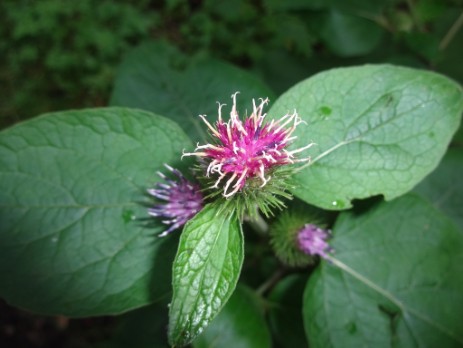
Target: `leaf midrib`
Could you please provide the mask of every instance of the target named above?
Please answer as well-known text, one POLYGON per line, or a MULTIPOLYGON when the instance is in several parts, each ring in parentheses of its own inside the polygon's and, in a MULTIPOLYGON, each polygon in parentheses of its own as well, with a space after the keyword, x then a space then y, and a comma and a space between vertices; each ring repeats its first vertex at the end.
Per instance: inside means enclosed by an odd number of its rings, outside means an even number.
MULTIPOLYGON (((219 238, 220 232, 221 232, 226 221, 226 219, 223 219, 220 224, 219 232, 218 234, 217 232, 214 240, 212 244, 214 246, 208 249, 211 251, 215 246, 219 238)), ((184 309, 184 305, 185 301, 184 300, 188 294, 187 292, 183 291, 182 290, 183 296, 181 296, 182 299, 178 313, 185 313, 184 309)), ((207 223, 210 227, 214 224, 213 220, 202 223, 197 227, 199 228, 207 223)), ((207 264, 209 263, 209 259, 211 256, 211 252, 209 252, 205 259, 204 263, 202 264, 207 264)), ((198 300, 198 296, 196 296, 195 304, 196 305, 192 307, 196 307, 198 300)), ((180 314, 179 316, 178 314, 178 319, 181 319, 182 314, 180 314)), ((203 270, 201 277, 202 279, 204 276, 204 272, 203 270)), ((188 313, 187 317, 189 318, 191 317, 190 313, 188 313)), ((174 288, 174 296, 172 297, 175 297, 176 293, 175 295, 176 290, 174 288)), ((178 326, 179 321, 177 321, 177 325, 175 326, 178 326)), ((190 322, 193 320, 186 320, 190 322)), ((201 282, 202 284, 202 280, 201 278, 201 282)), ((175 265, 175 260, 174 263, 175 265)))

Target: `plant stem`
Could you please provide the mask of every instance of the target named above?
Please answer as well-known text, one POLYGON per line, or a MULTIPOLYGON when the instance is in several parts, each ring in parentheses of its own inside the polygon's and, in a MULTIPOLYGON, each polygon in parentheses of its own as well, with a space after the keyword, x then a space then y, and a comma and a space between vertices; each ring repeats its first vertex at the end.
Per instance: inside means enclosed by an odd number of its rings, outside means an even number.
POLYGON ((260 214, 257 208, 256 207, 256 212, 254 217, 252 218, 247 218, 246 220, 251 226, 259 235, 264 236, 268 234, 269 226, 262 216, 260 214))
POLYGON ((271 277, 264 282, 256 291, 257 295, 261 296, 264 294, 274 286, 283 276, 286 272, 286 268, 284 267, 280 267, 273 273, 271 277))
POLYGON ((406 0, 407 5, 409 9, 410 14, 413 22, 416 27, 420 32, 424 32, 424 29, 418 17, 414 8, 414 4, 412 0, 406 0))
POLYGON ((446 34, 441 41, 439 45, 439 50, 445 50, 463 24, 463 11, 460 15, 450 28, 448 32, 446 34))

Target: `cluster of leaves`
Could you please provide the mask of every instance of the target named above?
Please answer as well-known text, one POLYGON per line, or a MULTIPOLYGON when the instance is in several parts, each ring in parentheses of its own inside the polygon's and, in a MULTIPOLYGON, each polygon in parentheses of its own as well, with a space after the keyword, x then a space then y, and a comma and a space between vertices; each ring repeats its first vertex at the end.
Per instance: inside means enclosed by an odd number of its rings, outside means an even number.
MULTIPOLYGON (((455 1, 338 1, 186 2, 167 0, 152 32, 175 42, 189 53, 204 53, 190 56, 165 42, 148 42, 132 50, 119 66, 108 108, 50 113, 1 131, 0 137, 0 294, 11 304, 40 313, 76 317, 116 314, 142 307, 122 316, 120 326, 108 346, 168 346, 166 328, 169 319, 169 340, 177 345, 236 347, 312 347, 405 346, 433 346, 456 347, 462 345, 463 279, 459 268, 463 260, 463 194, 459 179, 463 164, 462 131, 455 136, 463 108, 462 87, 445 77, 428 71, 384 65, 371 65, 325 71, 290 87, 315 71, 334 66, 380 61, 444 70, 459 80, 461 66, 452 63, 460 36, 448 30, 458 15, 452 10, 462 5, 455 1), (278 118, 294 108, 309 126, 297 130, 296 148, 313 141, 318 145, 311 149, 312 162, 294 177, 297 212, 317 209, 336 212, 329 221, 335 253, 330 260, 299 269, 281 265, 270 248, 268 236, 255 235, 248 224, 240 225, 234 216, 219 215, 217 206, 208 205, 180 232, 161 239, 154 237, 166 227, 148 218, 146 189, 160 179, 154 174, 167 163, 186 172, 193 163, 180 159, 183 149, 190 150, 207 135, 196 115, 216 115, 216 101, 226 102, 239 89, 241 114, 245 114, 252 98, 268 96, 272 101, 268 118, 278 118), (225 58, 251 67, 252 74, 216 57, 225 58)), ((11 22, 16 24, 18 54, 26 56, 17 60, 16 72, 30 63, 29 77, 35 64, 27 54, 49 61, 65 91, 68 71, 88 71, 86 85, 98 88, 91 62, 84 59, 88 50, 101 52, 93 62, 100 66, 117 58, 133 38, 147 37, 149 13, 121 11, 129 5, 103 3, 107 10, 93 14, 126 23, 109 33, 88 25, 87 44, 80 45, 70 30, 64 36, 52 30, 68 11, 74 16, 90 11, 90 0, 64 8, 50 0, 35 3, 25 15, 24 29, 12 17, 21 18, 12 2, 2 3, 11 22), (30 40, 48 40, 43 31, 57 35, 61 54, 30 52, 30 40), (70 41, 83 56, 67 55, 70 41), (48 15, 37 18, 37 9, 48 15)))
MULTIPOLYGON (((277 117, 294 107, 310 126, 298 132, 298 142, 314 141, 313 161, 295 178, 299 186, 291 191, 305 203, 329 210, 344 210, 352 207, 352 200, 382 195, 389 201, 341 213, 333 227, 333 245, 337 256, 329 263, 322 262, 312 275, 296 270, 276 283, 271 292, 252 290, 258 282, 282 273, 267 241, 248 239, 245 250, 242 229, 234 216, 218 215, 217 207, 208 205, 177 234, 159 240, 153 236, 165 228, 160 222, 148 221, 143 191, 158 179, 154 174, 165 162, 184 170, 192 163, 180 160, 182 150, 194 148, 192 141, 179 124, 196 140, 201 133, 191 131, 199 113, 215 113, 215 100, 226 100, 239 85, 243 96, 264 94, 268 89, 251 75, 223 62, 208 59, 189 61, 168 59, 175 50, 163 43, 152 43, 135 50, 121 68, 112 100, 116 107, 49 114, 9 128, 0 134, 1 165, 0 292, 10 303, 42 313, 89 316, 118 313, 155 302, 165 309, 154 309, 159 335, 149 340, 165 340, 166 303, 171 297, 169 332, 171 343, 182 345, 194 340, 194 347, 207 346, 213 342, 254 347, 269 346, 273 339, 281 346, 304 346, 307 338, 313 346, 349 346, 390 344, 391 340, 421 346, 423 342, 438 342, 450 347, 461 344, 461 321, 455 308, 463 308, 463 282, 458 271, 463 248, 459 202, 463 196, 450 178, 461 163, 461 149, 447 155, 440 169, 416 189, 421 195, 406 194, 437 166, 459 124, 463 105, 462 89, 448 78, 429 72, 383 65, 338 69, 319 74, 293 87, 273 104, 268 117, 277 117), (124 103, 164 114, 168 119, 150 112, 121 107, 124 103), (294 312, 294 322, 285 319, 287 307, 294 312), (234 293, 241 269, 243 282, 234 293), (270 330, 263 315, 269 316, 270 330), (209 86, 209 90, 198 89, 200 85, 209 86)), ((129 320, 142 320, 134 313, 129 320)))
POLYGON ((265 1, 228 0, 216 1, 206 0, 189 2, 173 0, 152 4, 148 1, 104 1, 88 0, 64 3, 56 0, 46 0, 33 2, 7 0, 0 4, 0 18, 5 25, 0 28, 0 48, 2 52, 0 75, 4 96, 1 108, 3 126, 40 113, 72 107, 97 106, 107 103, 108 92, 111 87, 115 68, 128 48, 146 38, 165 38, 191 54, 208 55, 227 60, 254 70, 278 95, 305 76, 336 66, 359 64, 369 62, 389 62, 404 65, 437 69, 463 82, 463 71, 459 62, 463 34, 457 30, 462 4, 460 0, 393 0, 369 1, 353 0, 265 1), (275 70, 274 66, 286 66, 275 70))
POLYGON ((463 39, 463 34, 451 30, 452 23, 457 22, 463 5, 460 0, 425 0, 417 1, 395 0, 366 1, 358 0, 324 0, 292 1, 265 0, 258 2, 226 0, 218 1, 207 0, 190 3, 169 0, 163 9, 162 24, 156 28, 158 34, 169 38, 186 51, 219 57, 254 70, 279 94, 284 91, 305 76, 339 65, 354 65, 369 62, 388 62, 411 66, 432 68, 449 74, 463 82, 463 72, 456 63, 460 60, 459 48, 463 39), (286 66, 280 70, 274 66, 286 66))
POLYGON ((148 37, 150 26, 156 22, 157 15, 148 8, 147 1, 138 2, 129 0, 121 2, 88 0, 63 2, 58 0, 28 1, 7 0, 0 3, 0 18, 3 24, 0 30, 1 69, 2 90, 2 126, 49 110, 105 104, 114 76, 114 70, 120 60, 121 54, 129 47, 148 37))

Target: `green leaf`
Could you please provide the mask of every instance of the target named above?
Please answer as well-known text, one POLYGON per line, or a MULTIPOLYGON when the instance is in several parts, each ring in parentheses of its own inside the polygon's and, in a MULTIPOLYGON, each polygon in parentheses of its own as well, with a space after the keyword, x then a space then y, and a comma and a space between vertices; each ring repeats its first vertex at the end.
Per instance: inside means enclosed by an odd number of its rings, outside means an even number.
POLYGON ((329 2, 333 8, 350 13, 356 14, 360 16, 371 18, 379 17, 386 8, 394 5, 395 0, 377 0, 373 1, 369 0, 329 0, 329 2))
POLYGON ((19 124, 0 133, 0 276, 0 295, 12 304, 41 313, 80 316, 114 314, 150 303, 168 294, 170 290, 170 266, 175 254, 176 238, 157 239, 154 235, 166 226, 154 221, 150 230, 146 225, 147 209, 141 205, 147 188, 154 183, 156 170, 162 170, 162 163, 174 165, 179 161, 182 149, 192 145, 183 131, 171 121, 151 113, 121 108, 104 108, 98 109, 53 113, 19 124))
POLYGON ((378 25, 372 21, 362 17, 345 13, 333 9, 324 14, 320 15, 312 24, 317 26, 316 30, 322 40, 332 52, 342 57, 352 57, 366 54, 370 52, 380 43, 383 33, 383 29, 378 25))
POLYGON ((461 347, 463 343, 463 316, 463 274, 460 267, 463 262, 463 236, 453 223, 422 198, 411 194, 387 203, 382 203, 361 216, 356 212, 342 213, 334 227, 334 238, 332 242, 335 252, 331 261, 323 262, 308 282, 304 295, 304 323, 311 347, 449 347, 461 347))
POLYGON ((313 141, 317 145, 308 150, 313 159, 295 178, 299 186, 292 193, 309 203, 327 209, 343 209, 351 207, 351 200, 381 194, 388 200, 401 195, 411 189, 436 167, 459 124, 463 105, 463 95, 460 86, 443 76, 430 72, 386 65, 368 65, 359 67, 335 69, 318 74, 296 85, 278 99, 270 111, 271 116, 279 117, 296 109, 302 119, 306 121, 307 125, 300 124, 294 134, 298 136, 294 148, 302 147, 313 141))
POLYGON ((259 60, 259 64, 255 66, 256 73, 262 76, 268 84, 276 93, 281 94, 300 81, 301 76, 309 76, 313 71, 314 65, 309 63, 306 58, 302 58, 291 53, 280 49, 268 49, 265 55, 259 60), (284 69, 275 69, 275 66, 284 66, 284 69))
POLYGON ((169 342, 175 346, 182 346, 189 343, 204 330, 209 323, 220 311, 234 291, 240 272, 244 256, 242 231, 238 220, 235 215, 223 214, 218 205, 206 205, 200 213, 187 223, 181 236, 179 246, 173 267, 173 299, 170 307, 169 330, 169 342))
POLYGON ((307 281, 307 276, 292 274, 279 282, 274 288, 269 296, 270 305, 268 315, 272 330, 281 348, 292 348, 296 347, 301 348, 308 347, 306 338, 304 332, 302 313, 302 299, 304 287, 307 281))
POLYGON ((206 136, 206 128, 198 115, 207 114, 211 120, 215 120, 217 116, 217 102, 224 103, 231 105, 231 96, 235 91, 240 91, 239 100, 239 111, 244 114, 245 110, 251 110, 252 104, 252 98, 268 97, 273 99, 273 93, 261 82, 252 75, 243 70, 222 61, 211 59, 194 60, 188 62, 185 56, 173 47, 163 43, 155 42, 137 47, 128 55, 119 69, 110 103, 112 105, 135 107, 158 113, 169 117, 179 123, 195 142, 204 140, 206 136))
POLYGON ((414 190, 416 192, 429 199, 435 207, 453 219, 460 227, 463 232, 463 183, 461 179, 461 173, 463 173, 463 149, 457 148, 450 148, 435 171, 423 180, 414 190))
POLYGON ((260 300, 253 291, 243 286, 238 286, 223 309, 206 329, 193 343, 193 348, 207 348, 211 347, 232 348, 259 348, 271 346, 271 337, 263 313, 263 309, 261 305, 260 300))
POLYGON ((113 331, 110 339, 106 342, 108 347, 115 348, 125 348, 129 347, 140 348, 168 348, 167 335, 166 330, 168 318, 168 309, 166 305, 162 303, 155 304, 131 311, 120 316, 116 320, 117 325, 113 331))

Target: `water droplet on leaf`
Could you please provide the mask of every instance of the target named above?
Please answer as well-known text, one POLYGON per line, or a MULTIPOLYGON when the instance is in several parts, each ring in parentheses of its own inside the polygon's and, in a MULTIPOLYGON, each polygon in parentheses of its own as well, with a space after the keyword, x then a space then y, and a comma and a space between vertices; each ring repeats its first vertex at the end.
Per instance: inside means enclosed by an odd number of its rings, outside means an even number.
POLYGON ((122 213, 122 218, 125 223, 127 223, 135 219, 135 215, 133 211, 131 210, 124 210, 122 213))
POLYGON ((341 200, 336 200, 331 203, 332 205, 333 206, 337 208, 343 208, 345 205, 343 201, 341 200))

